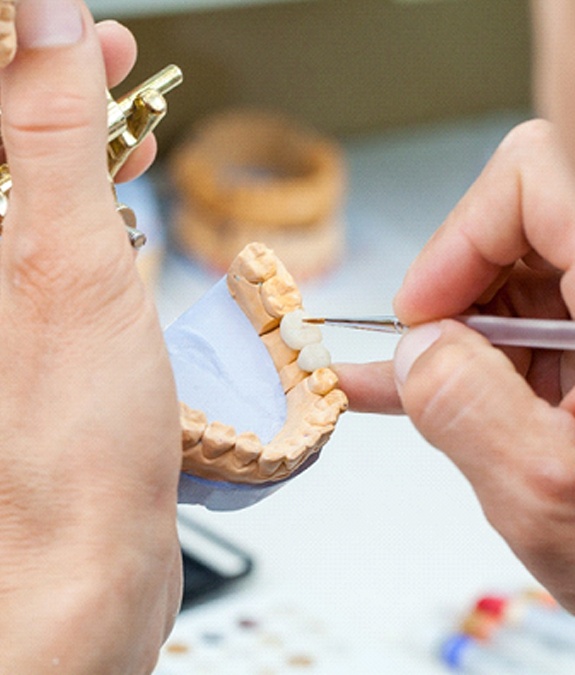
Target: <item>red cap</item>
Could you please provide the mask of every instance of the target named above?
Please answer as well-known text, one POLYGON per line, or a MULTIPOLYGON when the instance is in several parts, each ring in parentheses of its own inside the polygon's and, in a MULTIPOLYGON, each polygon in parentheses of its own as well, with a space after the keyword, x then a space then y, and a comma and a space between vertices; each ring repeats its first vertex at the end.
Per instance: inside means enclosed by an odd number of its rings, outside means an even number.
POLYGON ((504 613, 509 602, 507 598, 503 596, 487 595, 489 596, 484 596, 478 600, 475 606, 476 610, 490 615, 494 617, 501 617, 504 613))

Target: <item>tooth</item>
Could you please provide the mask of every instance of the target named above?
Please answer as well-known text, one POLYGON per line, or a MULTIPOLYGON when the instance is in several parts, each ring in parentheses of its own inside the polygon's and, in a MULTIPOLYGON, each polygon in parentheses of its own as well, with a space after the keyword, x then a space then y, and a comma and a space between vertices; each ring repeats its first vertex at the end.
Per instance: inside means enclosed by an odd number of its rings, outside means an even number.
POLYGON ((202 445, 200 443, 188 449, 182 454, 182 460, 181 471, 202 477, 209 478, 210 476, 209 472, 210 468, 206 463, 206 459, 202 453, 202 445))
POLYGON ((302 435, 304 442, 305 448, 309 449, 313 448, 321 436, 324 430, 325 429, 319 429, 313 426, 314 425, 310 425, 303 431, 302 435))
POLYGON ((336 409, 340 412, 347 410, 348 406, 348 401, 347 397, 343 391, 339 389, 333 389, 318 402, 316 406, 327 406, 336 409))
POLYGON ((233 448, 236 440, 236 434, 233 427, 214 421, 209 424, 204 432, 202 439, 202 446, 204 454, 208 459, 215 459, 233 448))
POLYGON ((306 377, 306 373, 301 369, 296 361, 287 365, 280 370, 279 375, 280 382, 284 392, 286 394, 299 384, 306 377))
POLYGON ((263 244, 255 242, 249 245, 245 248, 239 262, 239 273, 252 283, 261 283, 269 279, 275 275, 277 271, 277 266, 276 259, 272 251, 263 244))
POLYGON ((280 331, 282 338, 287 345, 295 350, 300 350, 307 345, 321 342, 322 338, 321 329, 316 325, 303 323, 304 313, 303 309, 297 309, 284 315, 280 322, 280 331))
POLYGON ((259 458, 258 462, 260 473, 267 478, 272 476, 278 469, 282 463, 284 458, 283 447, 280 447, 276 453, 272 445, 265 448, 264 453, 259 458))
POLYGON ((246 465, 253 461, 258 459, 262 452, 264 447, 257 435, 252 432, 245 432, 238 435, 236 439, 234 453, 235 456, 241 465, 246 465))
POLYGON ((306 438, 301 438, 295 437, 283 444, 283 449, 285 456, 284 463, 289 470, 294 470, 305 458, 305 453, 302 453, 302 445, 307 449, 313 445, 313 440, 306 438))
POLYGON ((208 423, 206 416, 202 411, 192 409, 184 403, 180 403, 180 421, 182 428, 182 441, 184 451, 195 446, 200 442, 208 423))
POLYGON ((279 324, 279 318, 271 315, 267 312, 262 301, 260 285, 251 283, 244 278, 234 274, 229 273, 227 277, 227 284, 230 293, 260 336, 276 328, 279 324))
POLYGON ((332 408, 327 408, 323 409, 317 408, 305 415, 304 421, 315 427, 321 428, 330 427, 337 414, 332 408))
POLYGON ((338 380, 336 373, 329 368, 318 368, 312 372, 307 381, 308 386, 311 392, 320 396, 324 396, 330 392, 336 387, 338 380))
POLYGON ((234 260, 230 266, 227 276, 227 283, 229 292, 246 315, 259 335, 274 329, 279 324, 279 317, 267 311, 261 294, 262 284, 271 282, 281 265, 271 250, 266 248, 263 244, 256 243, 247 246, 234 260))
POLYGON ((278 267, 277 274, 266 281, 261 286, 261 296, 263 305, 266 311, 273 317, 279 318, 301 306, 302 298, 290 274, 286 271, 278 267))
POLYGON ((300 352, 297 361, 300 368, 305 371, 310 373, 321 368, 328 368, 331 364, 331 355, 325 346, 321 343, 312 343, 304 346, 300 352))
POLYGON ((335 425, 339 415, 342 411, 346 410, 348 405, 347 398, 341 390, 335 389, 319 400, 305 417, 305 421, 312 425, 325 426, 335 425))

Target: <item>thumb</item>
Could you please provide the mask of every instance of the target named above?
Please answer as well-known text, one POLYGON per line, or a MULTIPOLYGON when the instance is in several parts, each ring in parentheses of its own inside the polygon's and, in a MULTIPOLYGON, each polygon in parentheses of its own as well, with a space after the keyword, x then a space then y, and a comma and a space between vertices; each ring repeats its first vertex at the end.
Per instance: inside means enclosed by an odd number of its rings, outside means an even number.
POLYGON ((563 407, 554 407, 536 395, 501 351, 493 347, 481 336, 458 322, 447 320, 410 330, 399 344, 395 359, 395 369, 399 391, 406 411, 423 435, 452 459, 469 479, 488 518, 529 570, 571 611, 575 611, 575 598, 572 591, 575 560, 575 537, 573 530, 575 511, 575 418, 563 407))
POLYGON ((541 453, 541 449, 548 447, 549 435, 560 431, 555 416, 562 414, 536 396, 523 377, 517 372, 509 359, 479 334, 456 321, 447 320, 411 329, 402 339, 397 347, 394 363, 397 386, 405 410, 424 437, 432 444, 446 453, 470 479, 479 494, 485 481, 501 482, 501 470, 505 476, 511 467, 519 468, 541 453))
POLYGON ((17 9, 18 52, 15 60, 2 74, 2 134, 13 183, 8 216, 11 236, 18 236, 18 232, 59 238, 69 250, 92 230, 97 232, 109 225, 114 201, 108 179, 106 161, 107 130, 104 62, 92 18, 84 3, 79 0, 20 0, 17 9))

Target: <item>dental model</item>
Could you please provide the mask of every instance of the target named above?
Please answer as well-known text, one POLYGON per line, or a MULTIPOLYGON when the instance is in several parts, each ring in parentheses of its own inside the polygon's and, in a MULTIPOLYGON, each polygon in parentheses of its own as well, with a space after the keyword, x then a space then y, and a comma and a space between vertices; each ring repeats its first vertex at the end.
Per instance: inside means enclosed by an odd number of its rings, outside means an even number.
POLYGON ((17 42, 15 26, 16 4, 16 0, 0 0, 0 68, 4 68, 13 60, 16 50, 17 42))
POLYGON ((257 484, 286 479, 324 446, 333 431, 339 416, 347 407, 347 397, 337 386, 337 376, 330 367, 330 354, 321 342, 321 333, 317 326, 305 325, 301 296, 292 277, 272 251, 261 243, 251 243, 239 254, 230 266, 227 277, 228 290, 263 341, 276 368, 286 399, 286 418, 284 426, 269 443, 263 444, 255 433, 247 432, 237 434, 233 428, 218 421, 209 421, 204 414, 180 402, 183 451, 182 471, 210 480, 257 484))

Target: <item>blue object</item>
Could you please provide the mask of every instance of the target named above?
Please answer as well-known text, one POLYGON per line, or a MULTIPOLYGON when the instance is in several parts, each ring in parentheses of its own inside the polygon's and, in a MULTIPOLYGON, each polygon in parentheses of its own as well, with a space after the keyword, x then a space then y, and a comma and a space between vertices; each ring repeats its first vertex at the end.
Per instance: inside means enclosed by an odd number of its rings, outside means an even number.
POLYGON ((473 641, 473 638, 464 634, 457 633, 451 636, 441 644, 441 657, 443 662, 452 670, 461 670, 464 662, 464 656, 465 652, 473 641))
MULTIPOLYGON (((217 420, 233 427, 237 433, 253 431, 265 445, 283 428, 286 416, 286 399, 276 369, 261 339, 247 318, 230 295, 224 278, 165 330, 165 337, 175 377, 179 399, 191 408, 205 413, 209 421, 217 420)), ((259 484, 236 483, 212 480, 181 473, 178 499, 180 503, 199 504, 211 510, 238 510, 252 505, 275 492, 289 480, 317 460, 317 452, 287 479, 259 484)))
POLYGON ((178 491, 178 502, 181 503, 202 505, 212 511, 226 511, 239 510, 253 505, 277 491, 286 483, 313 464, 318 459, 319 453, 315 453, 300 468, 289 477, 279 481, 256 484, 233 483, 224 481, 216 481, 205 479, 186 473, 181 473, 178 491))

